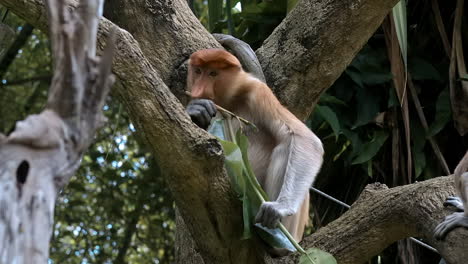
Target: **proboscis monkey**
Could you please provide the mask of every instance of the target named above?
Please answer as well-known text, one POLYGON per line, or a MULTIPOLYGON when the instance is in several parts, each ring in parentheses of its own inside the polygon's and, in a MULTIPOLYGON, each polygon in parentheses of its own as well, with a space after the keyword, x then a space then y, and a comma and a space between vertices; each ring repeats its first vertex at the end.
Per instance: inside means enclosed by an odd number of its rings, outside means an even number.
POLYGON ((308 221, 309 211, 309 190, 322 164, 324 151, 320 139, 279 102, 267 85, 243 70, 238 59, 228 52, 220 49, 207 49, 194 52, 190 58, 187 84, 193 100, 187 105, 187 111, 193 121, 201 127, 206 128, 216 111, 214 103, 254 123, 259 130, 250 129, 245 131, 249 141, 248 155, 255 174, 261 185, 272 200, 262 204, 255 220, 268 228, 276 227, 280 220, 297 241, 301 241, 305 225, 308 221))
POLYGON ((443 239, 449 232, 457 227, 463 227, 468 228, 468 150, 465 155, 456 168, 454 172, 455 184, 459 197, 448 197, 444 204, 446 206, 450 205, 455 207, 457 211, 446 217, 443 222, 438 225, 435 229, 434 234, 436 239, 443 239))

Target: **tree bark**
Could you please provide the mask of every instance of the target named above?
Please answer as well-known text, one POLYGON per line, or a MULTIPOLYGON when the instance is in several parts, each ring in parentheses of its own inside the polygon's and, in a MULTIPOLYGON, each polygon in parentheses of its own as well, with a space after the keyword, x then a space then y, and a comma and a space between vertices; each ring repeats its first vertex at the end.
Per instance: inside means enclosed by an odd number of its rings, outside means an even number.
MULTIPOLYGON (((457 264, 465 263, 468 256, 468 230, 460 228, 453 230, 444 241, 436 241, 433 236, 433 230, 442 220, 444 216, 450 213, 449 209, 443 209, 443 201, 449 196, 454 196, 455 189, 453 176, 435 178, 422 182, 388 189, 385 185, 375 184, 367 186, 359 198, 346 213, 336 220, 304 239, 301 244, 306 248, 317 247, 334 255, 339 264, 354 264, 363 263, 380 252, 392 243, 401 239, 411 236, 421 238, 425 242, 435 247, 448 263, 457 264)), ((286 258, 275 263, 295 263, 293 258, 286 258)))
MULTIPOLYGON (((319 97, 341 74, 357 53, 381 24, 384 18, 398 1, 394 0, 301 0, 297 5, 264 43, 257 53, 268 83, 285 106, 303 120, 308 117, 319 97)), ((125 0, 112 0, 106 8, 105 15, 116 24, 129 31, 139 43, 143 52, 176 96, 183 101, 187 97, 183 93, 185 75, 178 72, 179 68, 193 51, 205 48, 220 47, 196 19, 185 0, 163 1, 125 0)))
MULTIPOLYGON (((183 108, 168 87, 184 87, 185 76, 178 71, 189 54, 196 49, 219 46, 191 15, 185 1, 136 1, 122 9, 132 15, 132 26, 120 23, 133 33, 139 43, 126 30, 118 29, 117 47, 113 71, 119 79, 115 92, 125 105, 133 122, 148 144, 165 173, 168 183, 187 228, 193 237, 205 263, 264 263, 274 261, 292 261, 293 257, 276 260, 270 260, 254 241, 240 241, 242 223, 240 203, 233 195, 223 167, 222 149, 215 139, 191 123, 183 108)), ((395 1, 372 0, 362 1, 338 1, 314 1, 322 11, 314 16, 304 29, 312 32, 304 35, 309 36, 317 29, 319 40, 299 38, 297 43, 317 41, 300 55, 291 54, 285 55, 279 47, 282 42, 288 43, 294 50, 294 45, 285 37, 294 37, 285 30, 278 29, 258 52, 269 82, 279 89, 288 89, 309 99, 301 100, 299 105, 310 109, 295 111, 302 119, 309 114, 311 105, 326 88, 343 70, 346 65, 365 42, 395 1), (328 53, 315 50, 314 46, 339 45, 345 45, 331 57, 328 53), (330 27, 334 22, 338 24, 333 40, 321 35, 327 33, 320 26, 323 22, 330 27), (322 76, 325 81, 312 89, 299 83, 322 76), (292 65, 277 78, 268 69, 280 65, 292 65), (335 21, 335 17, 351 21, 365 33, 361 34, 353 29, 341 29, 348 26, 346 21, 335 21), (342 7, 347 16, 342 16, 327 9, 342 7), (278 45, 267 46, 274 36, 278 36, 278 45), (306 78, 301 80, 295 71, 301 71, 306 78), (268 52, 269 49, 281 51, 277 53, 268 52), (320 19, 316 18, 321 14, 325 15, 320 19), (367 28, 360 24, 372 25, 367 28)), ((381 192, 395 198, 387 201, 414 211, 421 205, 422 210, 429 219, 423 219, 427 226, 422 228, 411 225, 415 217, 399 213, 400 219, 375 206, 377 199, 386 199, 387 195, 376 195, 370 202, 359 204, 341 218, 316 233, 304 242, 306 246, 313 245, 329 251, 344 263, 358 263, 383 249, 389 242, 404 236, 425 234, 428 238, 436 222, 440 220, 442 199, 446 193, 437 193, 445 188, 449 180, 442 177, 439 188, 431 185, 425 189, 425 183, 411 185, 408 190, 396 189, 381 192), (428 199, 440 204, 436 207, 423 206, 428 199), (363 253, 360 244, 373 247, 368 253, 363 253), (381 226, 376 219, 386 222, 386 226, 381 226), (401 190, 401 195, 392 193, 401 190), (368 228, 375 232, 365 232, 368 228)), ((2 4, 38 28, 45 29, 44 13, 39 0, 0 0, 2 4)), ((444 254, 449 254, 447 245, 461 242, 466 239, 465 230, 456 230, 449 238, 450 243, 433 243, 444 254)), ((104 37, 113 25, 108 19, 101 19, 99 35, 104 37)), ((299 102, 297 98, 289 99, 279 92, 282 102, 299 102)), ((312 1, 305 1, 301 2, 312 12, 312 1)), ((426 182, 430 185, 439 180, 426 182)), ((288 17, 283 24, 293 18, 288 17)))
POLYGON ((32 115, 17 123, 16 128, 9 136, 0 135, 0 263, 16 263, 20 264, 39 263, 48 263, 49 243, 53 228, 53 219, 55 200, 60 189, 67 183, 78 167, 83 153, 91 143, 95 132, 103 123, 102 107, 113 80, 111 72, 113 45, 109 45, 101 59, 95 58, 96 33, 99 18, 95 0, 82 1, 80 9, 72 14, 61 1, 48 0, 49 16, 52 35, 52 52, 54 60, 54 77, 50 88, 46 110, 37 115, 32 115))
POLYGON ((381 24, 384 18, 398 1, 394 0, 366 0, 362 1, 348 0, 301 0, 256 52, 265 74, 267 82, 284 105, 297 116, 303 119, 307 118, 323 92, 330 87, 346 68, 355 56, 381 24))

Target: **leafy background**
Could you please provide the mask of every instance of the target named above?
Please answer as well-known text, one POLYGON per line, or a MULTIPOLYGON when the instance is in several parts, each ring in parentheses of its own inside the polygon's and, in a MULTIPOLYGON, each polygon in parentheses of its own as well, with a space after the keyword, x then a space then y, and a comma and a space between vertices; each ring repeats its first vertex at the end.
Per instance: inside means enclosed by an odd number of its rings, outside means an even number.
MULTIPOLYGON (((449 170, 453 169, 467 148, 467 136, 461 137, 455 129, 449 93, 449 67, 451 60, 437 27, 443 27, 451 41, 456 5, 455 1, 433 1, 413 0, 405 7, 407 22, 407 64, 410 77, 406 79, 401 73, 402 62, 392 45, 398 40, 392 28, 393 19, 390 15, 331 88, 322 96, 317 107, 306 122, 323 141, 326 152, 324 165, 314 186, 349 204, 353 202, 368 183, 381 182, 393 186, 419 181, 447 174, 439 158, 446 160, 449 170), (424 128, 417 111, 423 111, 429 129, 424 128), (406 82, 413 84, 416 96, 411 95, 409 87, 402 85, 406 82), (399 103, 407 99, 407 109, 399 103), (439 12, 443 23, 435 18, 439 12), (409 160, 407 149, 408 143, 411 151, 409 160), (441 152, 434 151, 434 143, 441 152)), ((57 205, 50 263, 172 263, 174 259, 174 204, 157 164, 142 144, 125 111, 118 101, 110 97, 104 109, 110 123, 97 134, 96 141, 85 156, 80 170, 67 187, 60 193, 57 205)), ((1 8, 0 49, 0 132, 7 133, 13 130, 15 121, 42 110, 51 76, 49 42, 46 36, 5 9, 1 8)), ((274 0, 265 1, 253 0, 188 0, 193 12, 210 31, 231 34, 247 42, 256 50, 298 1, 274 0)), ((439 263, 440 256, 408 241, 400 241, 374 258, 370 263, 439 263)), ((313 193, 310 233, 340 216, 346 209, 313 193)), ((468 43, 467 20, 463 18, 461 36, 464 43, 468 43)))

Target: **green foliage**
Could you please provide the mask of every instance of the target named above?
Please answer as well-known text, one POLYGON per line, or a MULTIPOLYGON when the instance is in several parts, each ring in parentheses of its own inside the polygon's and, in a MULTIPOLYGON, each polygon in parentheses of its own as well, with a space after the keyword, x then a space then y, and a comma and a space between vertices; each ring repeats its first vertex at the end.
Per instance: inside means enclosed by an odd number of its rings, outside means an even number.
MULTIPOLYGON (((35 29, 24 46, 20 49, 15 59, 8 69, 4 76, 0 76, 1 80, 0 87, 0 132, 6 133, 12 130, 16 121, 24 119, 29 114, 39 112, 44 105, 50 78, 45 78, 38 80, 28 81, 28 79, 34 78, 40 76, 51 76, 51 64, 48 39, 43 33, 35 29), (13 85, 9 83, 18 83, 13 85)), ((5 23, 14 29, 17 37, 25 22, 10 12, 9 12, 6 18, 5 23)), ((3 63, 3 59, 0 63, 3 63)))
POLYGON ((408 62, 407 55, 408 48, 407 33, 407 9, 406 0, 400 0, 400 2, 395 5, 392 11, 393 18, 396 30, 397 35, 402 56, 405 66, 406 69, 407 67, 408 62))
POLYGON ((221 119, 213 121, 208 131, 213 134, 216 135, 223 148, 225 155, 225 166, 234 188, 242 203, 243 207, 244 230, 242 238, 247 239, 252 237, 252 232, 251 227, 255 226, 255 231, 262 240, 272 248, 283 249, 287 249, 292 252, 298 250, 301 255, 299 264, 337 264, 335 258, 330 254, 316 248, 312 248, 306 251, 298 244, 281 223, 279 227, 274 229, 267 228, 255 222, 255 216, 262 203, 269 200, 267 195, 258 182, 254 174, 249 161, 247 152, 248 148, 248 138, 243 134, 240 128, 234 136, 232 130, 230 130, 232 119, 227 120, 221 119))
POLYGON ((199 18, 202 23, 213 33, 227 33, 232 35, 249 43, 253 48, 257 48, 271 33, 278 24, 282 21, 289 9, 296 5, 297 0, 274 0, 270 1, 248 0, 232 0, 228 1, 216 0, 209 0, 208 2, 201 0, 194 0, 194 12, 199 18))
POLYGON ((223 0, 208 0, 208 12, 209 24, 209 28, 211 32, 217 32, 216 29, 216 24, 220 22, 221 22, 223 15, 223 9, 224 11, 223 4, 223 0))
POLYGON ((452 117, 451 105, 450 100, 450 95, 448 87, 442 91, 437 99, 436 108, 436 113, 434 122, 430 126, 427 134, 430 136, 433 136, 439 133, 446 125, 451 119, 452 117))
POLYGON ((379 130, 375 130, 373 135, 371 139, 371 141, 366 142, 362 147, 361 151, 358 153, 356 153, 356 157, 354 157, 351 164, 353 165, 357 164, 361 164, 370 160, 374 157, 375 157, 378 152, 388 137, 388 133, 385 131, 379 130))
POLYGON ((337 262, 334 257, 330 254, 324 251, 320 250, 316 248, 311 248, 307 250, 307 254, 300 257, 299 264, 336 264, 337 262))
POLYGON ((315 110, 315 113, 321 116, 331 127, 335 135, 335 138, 337 138, 340 132, 340 125, 338 119, 338 118, 331 108, 327 106, 322 106, 318 105, 315 110))
POLYGON ((56 208, 54 236, 51 251, 51 263, 125 263, 155 263, 172 263, 173 258, 174 228, 175 230, 173 201, 164 181, 158 166, 137 141, 134 134, 135 129, 129 123, 128 117, 119 104, 111 99, 105 107, 105 113, 109 120, 108 126, 99 131, 96 141, 84 156, 78 173, 61 193, 56 208))

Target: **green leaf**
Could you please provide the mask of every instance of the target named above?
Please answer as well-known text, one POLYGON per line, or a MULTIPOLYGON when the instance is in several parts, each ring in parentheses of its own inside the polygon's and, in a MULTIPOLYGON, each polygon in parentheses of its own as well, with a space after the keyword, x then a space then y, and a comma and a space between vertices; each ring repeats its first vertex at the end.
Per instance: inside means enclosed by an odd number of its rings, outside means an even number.
POLYGON ((241 239, 248 239, 252 237, 252 233, 250 221, 253 217, 251 213, 251 208, 252 206, 250 201, 248 195, 244 192, 242 199, 243 213, 243 222, 244 226, 243 233, 241 239))
POLYGON ((207 132, 223 140, 227 140, 224 129, 223 119, 215 119, 210 125, 207 132))
POLYGON ((450 97, 449 90, 450 89, 446 88, 440 94, 437 100, 436 107, 436 114, 434 122, 431 124, 428 130, 428 136, 433 136, 439 133, 451 119, 452 114, 450 102, 450 97))
POLYGON ((323 93, 320 97, 320 101, 319 99, 320 104, 334 104, 338 105, 347 106, 347 104, 342 100, 341 100, 334 96, 330 95, 326 93, 323 93))
POLYGON ((296 252, 295 248, 289 240, 282 232, 279 228, 271 229, 265 227, 257 223, 254 225, 256 233, 260 236, 260 237, 263 241, 267 242, 267 244, 274 248, 281 249, 286 249, 292 252, 296 252))
POLYGON ((379 49, 373 48, 368 45, 366 45, 360 53, 355 57, 350 66, 346 69, 345 73, 357 84, 361 87, 364 87, 364 85, 369 85, 369 86, 381 84, 389 82, 392 80, 392 75, 389 68, 388 61, 387 57, 383 56, 385 52, 379 49))
POLYGON ((358 134, 355 130, 343 129, 342 128, 342 133, 346 138, 348 140, 351 142, 352 150, 351 156, 356 156, 358 152, 359 153, 360 153, 364 145, 360 137, 359 136, 359 132, 358 134))
POLYGON ((417 57, 411 59, 408 66, 409 66, 409 70, 411 74, 411 78, 414 80, 442 80, 441 76, 437 70, 432 64, 425 60, 421 58, 417 57))
POLYGON ((306 254, 301 256, 299 260, 299 264, 337 264, 337 262, 335 258, 330 254, 317 248, 311 248, 306 251, 306 254))
POLYGON ((326 122, 330 125, 335 135, 335 139, 337 139, 339 135, 340 131, 340 125, 338 119, 336 115, 330 107, 317 105, 316 108, 316 113, 323 117, 326 122))
POLYGON ((299 0, 287 0, 287 13, 289 13, 296 5, 298 1, 299 0))
POLYGON ((403 60, 405 65, 405 69, 407 70, 407 64, 408 66, 407 59, 407 19, 406 4, 406 0, 401 0, 400 2, 396 4, 392 11, 396 31, 398 39, 403 60))
POLYGON ((426 167, 426 159, 424 151, 424 147, 427 141, 426 137, 420 135, 425 135, 425 131, 420 122, 410 122, 411 134, 412 142, 413 142, 412 146, 412 150, 414 163, 415 178, 418 178, 426 167))
POLYGON ((426 166, 426 159, 424 151, 416 151, 413 149, 414 166, 415 172, 415 178, 418 178, 421 174, 426 166))
POLYGON ((356 121, 352 128, 356 128, 365 125, 374 120, 379 112, 380 108, 380 103, 384 97, 381 95, 383 91, 379 93, 379 91, 375 89, 357 88, 356 98, 357 102, 356 106, 357 110, 356 117, 356 121))
POLYGON ((392 74, 387 71, 383 71, 384 69, 375 68, 371 65, 366 65, 366 67, 359 69, 354 69, 352 66, 345 70, 345 73, 357 84, 362 88, 366 84, 371 86, 381 84, 388 82, 392 79, 392 74))
POLYGON ((378 152, 388 137, 388 133, 387 132, 382 130, 379 130, 375 132, 374 133, 373 139, 369 142, 365 143, 365 144, 362 150, 359 154, 358 156, 353 159, 352 164, 360 164, 368 161, 374 157, 378 152))
POLYGON ((241 150, 242 156, 244 163, 243 162, 244 168, 244 172, 246 176, 250 176, 250 179, 254 179, 253 180, 254 187, 258 189, 262 195, 262 196, 265 200, 269 200, 269 197, 260 185, 251 167, 248 157, 248 138, 240 131, 242 130, 238 130, 236 134, 236 141, 238 142, 240 150, 241 150))
POLYGON ((232 184, 237 194, 242 195, 245 191, 245 183, 242 176, 244 164, 243 163, 242 154, 238 146, 231 142, 218 139, 222 146, 225 156, 225 166, 228 174, 231 180, 231 184, 232 184))

